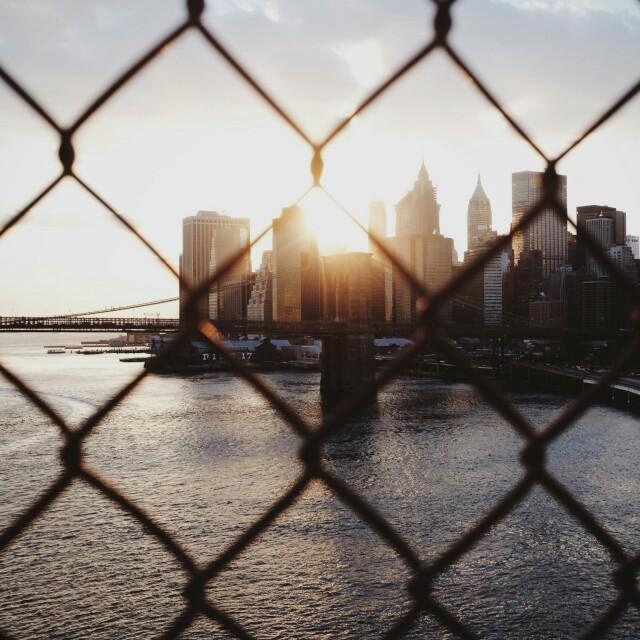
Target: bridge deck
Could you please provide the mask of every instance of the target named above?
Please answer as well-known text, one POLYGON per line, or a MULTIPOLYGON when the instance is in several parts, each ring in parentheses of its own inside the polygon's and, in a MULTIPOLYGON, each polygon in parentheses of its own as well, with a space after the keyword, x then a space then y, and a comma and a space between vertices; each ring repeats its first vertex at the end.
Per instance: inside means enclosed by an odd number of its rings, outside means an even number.
MULTIPOLYGON (((412 337, 417 329, 415 324, 368 322, 279 322, 225 321, 217 320, 213 322, 222 333, 229 335, 259 334, 274 337, 314 336, 354 334, 371 334, 381 337, 412 337)), ((158 332, 177 331, 180 325, 179 320, 174 318, 121 318, 99 317, 59 317, 0 317, 0 332, 115 332, 138 331, 158 332)), ((509 338, 518 338, 572 340, 607 340, 625 338, 630 334, 627 330, 574 330, 522 325, 503 325, 489 326, 446 323, 444 329, 448 337, 509 338)))

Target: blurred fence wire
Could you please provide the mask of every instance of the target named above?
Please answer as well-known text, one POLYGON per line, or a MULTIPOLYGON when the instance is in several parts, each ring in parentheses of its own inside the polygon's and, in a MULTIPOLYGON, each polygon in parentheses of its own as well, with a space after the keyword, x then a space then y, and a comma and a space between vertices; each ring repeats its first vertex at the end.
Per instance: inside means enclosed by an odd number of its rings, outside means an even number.
MULTIPOLYGON (((203 566, 147 513, 84 463, 83 443, 113 409, 128 399, 148 373, 144 370, 74 430, 46 401, 14 373, 0 363, 0 374, 57 426, 66 441, 60 453, 64 468, 57 479, 0 535, 0 550, 5 551, 74 481, 86 482, 132 516, 180 562, 188 577, 183 589, 184 606, 180 615, 168 623, 160 638, 176 638, 202 616, 212 619, 235 638, 253 638, 242 624, 211 602, 205 591, 208 584, 302 496, 312 482, 321 482, 392 548, 408 567, 413 577, 406 586, 413 601, 409 611, 384 634, 384 638, 402 638, 423 615, 432 615, 459 639, 480 637, 434 596, 431 588, 435 578, 457 561, 527 496, 534 486, 542 487, 571 514, 589 535, 594 536, 609 553, 617 596, 579 637, 601 638, 631 605, 640 609, 640 595, 636 581, 640 554, 628 555, 622 546, 573 494, 550 473, 546 466, 546 448, 592 405, 599 391, 616 380, 629 365, 638 348, 639 292, 596 242, 586 237, 587 248, 606 266, 615 282, 634 304, 633 335, 619 352, 610 370, 562 411, 551 423, 538 431, 490 380, 478 373, 446 339, 447 327, 439 312, 510 239, 505 235, 433 296, 389 251, 380 238, 372 237, 373 243, 409 281, 422 304, 413 345, 385 367, 374 380, 343 400, 319 425, 311 424, 240 360, 228 359, 237 372, 268 400, 301 439, 299 456, 304 468, 298 479, 268 510, 218 556, 203 566), (520 462, 524 474, 482 518, 435 560, 426 564, 408 541, 360 495, 323 465, 323 445, 339 430, 349 416, 363 408, 378 390, 395 378, 427 342, 464 369, 478 392, 504 417, 523 440, 520 462)), ((0 79, 59 134, 60 173, 0 229, 0 237, 23 220, 36 205, 63 181, 73 181, 100 203, 179 280, 180 276, 170 262, 128 220, 74 170, 74 136, 101 107, 161 52, 189 32, 197 32, 270 107, 308 144, 311 156, 309 189, 323 189, 323 151, 347 128, 350 122, 434 51, 440 50, 546 163, 542 198, 511 230, 510 236, 531 224, 542 211, 551 207, 563 222, 574 226, 558 197, 557 164, 640 92, 640 78, 557 157, 548 157, 523 127, 494 96, 488 85, 476 75, 449 42, 455 0, 425 0, 425 21, 429 4, 435 5, 433 36, 319 141, 315 141, 202 21, 206 0, 187 0, 185 20, 136 61, 86 108, 69 128, 62 127, 38 101, 4 68, 0 66, 0 79)), ((184 307, 185 321, 173 345, 158 357, 168 359, 198 332, 219 353, 230 356, 215 326, 199 314, 197 301, 222 279, 270 229, 265 229, 248 246, 218 267, 208 280, 190 288, 182 281, 188 299, 184 307)), ((356 219, 330 193, 326 192, 349 218, 356 219)), ((11 639, 11 630, 1 630, 0 638, 11 639)))

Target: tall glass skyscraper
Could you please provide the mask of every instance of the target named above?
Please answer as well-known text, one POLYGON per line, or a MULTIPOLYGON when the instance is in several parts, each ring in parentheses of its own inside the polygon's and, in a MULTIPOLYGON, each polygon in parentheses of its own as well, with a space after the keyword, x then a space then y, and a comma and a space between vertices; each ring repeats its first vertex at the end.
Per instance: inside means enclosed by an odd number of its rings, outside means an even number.
MULTIPOLYGON (((189 286, 198 286, 227 261, 243 249, 248 248, 250 241, 250 224, 248 218, 236 218, 210 211, 200 211, 194 216, 183 218, 183 248, 180 263, 181 275, 189 286)), ((198 309, 201 316, 213 319, 241 319, 245 313, 246 301, 246 289, 251 268, 248 250, 242 257, 221 279, 211 286, 209 292, 198 301, 198 309)), ((185 300, 185 293, 181 290, 181 315, 185 300)))
MULTIPOLYGON (((567 263, 568 238, 567 225, 556 213, 552 208, 544 208, 532 222, 524 229, 518 231, 514 234, 512 243, 515 263, 517 264, 523 251, 528 250, 540 250, 542 254, 542 264, 543 276, 548 275, 567 263)), ((543 173, 530 171, 512 173, 512 228, 517 225, 526 213, 536 205, 543 195, 543 173)), ((559 202, 566 208, 566 192, 567 187, 566 176, 559 174, 559 189, 556 195, 559 202)))
POLYGON ((316 321, 321 318, 320 259, 316 239, 310 232, 302 209, 298 206, 284 208, 280 217, 273 220, 273 320, 282 322, 299 321, 316 321))
POLYGON ((467 220, 468 232, 467 241, 469 250, 477 248, 484 245, 488 239, 488 235, 491 229, 492 219, 492 213, 490 201, 485 192, 482 185, 480 175, 478 175, 477 185, 468 205, 467 220))
POLYGON ((439 233, 439 214, 440 206, 437 202, 437 188, 432 184, 423 161, 413 187, 396 205, 396 236, 402 236, 416 234, 427 236, 439 233))

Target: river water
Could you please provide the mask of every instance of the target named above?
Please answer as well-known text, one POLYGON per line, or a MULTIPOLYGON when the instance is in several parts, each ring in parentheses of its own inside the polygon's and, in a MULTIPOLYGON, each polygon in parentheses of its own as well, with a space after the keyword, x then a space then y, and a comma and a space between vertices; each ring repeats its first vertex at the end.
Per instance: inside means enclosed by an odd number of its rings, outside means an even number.
MULTIPOLYGON (((108 416, 84 446, 88 464, 145 509, 203 564, 225 548, 294 482, 301 470, 296 458, 299 440, 263 398, 231 373, 148 377, 125 403, 108 416)), ((354 419, 326 447, 327 464, 380 510, 426 561, 434 558, 483 515, 523 474, 518 464, 519 438, 469 386, 405 376, 381 392, 377 404, 354 419)), ((81 638, 154 638, 181 612, 184 576, 171 556, 133 520, 87 485, 77 482, 0 557, 0 627, 20 639, 81 638)), ((210 598, 257 638, 366 639, 379 637, 408 609, 407 570, 397 556, 322 485, 316 484, 208 587, 210 598)), ((483 638, 552 639, 576 637, 614 597, 608 554, 550 497, 539 488, 437 581, 437 597, 483 638)), ((550 451, 549 468, 630 551, 640 549, 640 430, 636 417, 608 407, 593 407, 550 451)), ((75 426, 136 374, 141 364, 119 363, 117 355, 46 355, 43 344, 79 343, 87 334, 0 335, 0 361, 21 375, 75 426)), ((57 476, 60 438, 55 428, 5 381, 0 379, 0 526, 5 527, 57 476)), ((269 383, 310 420, 321 419, 318 373, 266 373, 269 383)), ((511 397, 536 426, 546 424, 569 399, 534 393, 511 397)), ((406 637, 418 639, 455 637, 426 615, 406 637)), ((608 638, 639 638, 640 616, 629 610, 608 638)), ((200 620, 182 638, 230 638, 213 623, 200 620)))

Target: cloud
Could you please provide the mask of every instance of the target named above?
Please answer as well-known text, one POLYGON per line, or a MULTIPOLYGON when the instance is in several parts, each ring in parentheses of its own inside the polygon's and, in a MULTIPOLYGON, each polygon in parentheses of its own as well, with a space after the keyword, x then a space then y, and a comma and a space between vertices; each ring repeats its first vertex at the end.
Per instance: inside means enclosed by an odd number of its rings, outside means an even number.
POLYGON ((277 23, 281 21, 281 13, 278 8, 277 3, 272 0, 214 0, 211 6, 214 13, 220 16, 225 16, 235 11, 239 11, 250 14, 258 13, 267 18, 270 22, 277 23))
POLYGON ((387 65, 385 65, 382 48, 376 40, 370 39, 358 43, 337 45, 333 47, 333 51, 338 55, 345 60, 353 76, 360 86, 367 87, 371 86, 382 78, 386 70, 387 65))
POLYGON ((492 0, 496 3, 508 4, 517 8, 530 11, 544 11, 553 13, 568 12, 580 15, 584 15, 594 12, 602 12, 610 14, 619 14, 634 17, 640 19, 640 5, 630 0, 492 0))

